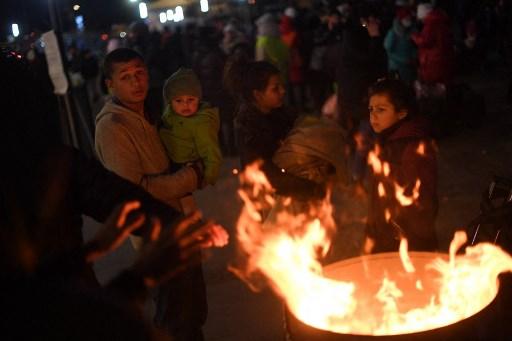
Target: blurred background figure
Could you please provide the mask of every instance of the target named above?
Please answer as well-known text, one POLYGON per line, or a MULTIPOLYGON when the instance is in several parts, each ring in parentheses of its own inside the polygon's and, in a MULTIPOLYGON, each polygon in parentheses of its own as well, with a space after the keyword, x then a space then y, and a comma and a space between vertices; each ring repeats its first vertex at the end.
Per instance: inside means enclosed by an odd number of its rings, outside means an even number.
POLYGON ((257 19, 255 23, 257 28, 257 35, 255 47, 255 61, 268 61, 278 68, 285 83, 286 84, 288 80, 288 71, 290 54, 288 48, 281 39, 278 22, 274 15, 270 13, 266 13, 257 19))
POLYGON ((397 72, 402 80, 409 84, 411 84, 416 79, 417 57, 416 47, 411 39, 411 34, 415 31, 412 13, 407 7, 398 8, 392 27, 388 32, 384 40, 384 46, 386 50, 388 58, 388 72, 397 72))

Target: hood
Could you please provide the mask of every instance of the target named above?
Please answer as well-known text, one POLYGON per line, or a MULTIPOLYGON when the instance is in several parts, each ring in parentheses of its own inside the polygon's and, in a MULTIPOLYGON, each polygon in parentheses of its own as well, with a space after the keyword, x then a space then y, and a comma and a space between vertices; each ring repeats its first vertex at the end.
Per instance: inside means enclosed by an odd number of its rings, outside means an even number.
POLYGON ((379 134, 379 138, 388 141, 411 138, 428 138, 430 135, 430 123, 425 117, 417 115, 403 120, 392 127, 386 130, 379 134))
POLYGON ((280 167, 286 169, 294 175, 307 178, 314 181, 322 182, 326 180, 323 175, 317 174, 318 170, 319 162, 323 162, 332 166, 335 170, 338 180, 345 181, 349 178, 346 172, 347 166, 347 161, 345 156, 346 138, 346 132, 335 122, 325 118, 321 118, 310 116, 305 116, 296 121, 294 127, 289 133, 279 149, 278 149, 273 158, 274 163, 280 167))
POLYGON ((269 36, 278 37, 280 36, 279 27, 275 18, 272 14, 268 13, 267 13, 258 18, 255 23, 258 29, 258 36, 269 36))
POLYGON ((439 9, 434 9, 428 14, 424 20, 424 24, 427 25, 448 25, 450 20, 447 14, 443 11, 439 9))
MULTIPOLYGON (((139 114, 121 105, 116 103, 111 99, 109 99, 100 112, 96 117, 95 122, 97 126, 102 119, 109 118, 116 115, 123 115, 124 118, 132 120, 135 120, 139 122, 144 123, 145 119, 139 114)), ((146 124, 150 124, 147 121, 146 124)))
POLYGON ((400 19, 396 18, 393 21, 393 29, 396 34, 400 36, 402 36, 412 31, 413 29, 413 25, 412 25, 409 27, 404 27, 401 23, 400 19))

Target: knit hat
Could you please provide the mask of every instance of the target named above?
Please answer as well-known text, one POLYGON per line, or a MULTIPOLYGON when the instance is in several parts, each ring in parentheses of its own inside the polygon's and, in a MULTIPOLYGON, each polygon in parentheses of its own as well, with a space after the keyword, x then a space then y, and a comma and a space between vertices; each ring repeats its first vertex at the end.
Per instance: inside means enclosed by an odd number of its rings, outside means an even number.
POLYGON ((184 95, 188 95, 198 97, 201 101, 202 93, 200 81, 193 70, 184 68, 180 68, 180 69, 170 76, 165 83, 163 91, 163 95, 167 104, 174 98, 178 96, 184 95))
POLYGON ((428 3, 422 3, 418 5, 417 10, 417 18, 420 20, 422 20, 426 18, 428 14, 432 11, 433 7, 432 4, 428 3))
POLYGON ((296 18, 297 14, 297 12, 295 8, 291 7, 287 7, 284 12, 284 15, 291 18, 296 18))

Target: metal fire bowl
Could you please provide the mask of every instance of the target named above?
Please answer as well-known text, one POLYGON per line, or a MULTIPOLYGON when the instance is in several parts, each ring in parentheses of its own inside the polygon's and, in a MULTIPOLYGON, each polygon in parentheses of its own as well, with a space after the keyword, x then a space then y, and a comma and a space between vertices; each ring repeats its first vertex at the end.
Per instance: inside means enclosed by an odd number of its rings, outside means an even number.
MULTIPOLYGON (((341 261, 325 267, 324 272, 326 276, 337 280, 354 282, 357 286, 356 297, 359 305, 363 304, 372 309, 370 302, 363 297, 375 294, 380 286, 385 275, 391 280, 395 281, 400 289, 406 294, 407 302, 398 304, 401 311, 408 310, 408 303, 411 308, 426 305, 429 301, 432 293, 437 292, 439 275, 436 271, 425 269, 425 265, 440 257, 447 259, 448 255, 436 253, 418 252, 410 252, 409 256, 416 269, 415 275, 405 274, 398 252, 370 255, 341 261), (420 291, 416 290, 416 279, 421 279, 424 290, 420 291)), ((492 321, 498 314, 497 296, 487 305, 482 307, 480 311, 469 317, 452 324, 429 330, 407 334, 378 336, 366 335, 342 334, 318 329, 305 324, 297 319, 289 311, 285 309, 285 320, 288 339, 294 341, 321 341, 366 340, 399 340, 403 341, 428 340, 440 341, 445 340, 473 340, 478 339, 477 335, 481 335, 491 329, 492 321)))

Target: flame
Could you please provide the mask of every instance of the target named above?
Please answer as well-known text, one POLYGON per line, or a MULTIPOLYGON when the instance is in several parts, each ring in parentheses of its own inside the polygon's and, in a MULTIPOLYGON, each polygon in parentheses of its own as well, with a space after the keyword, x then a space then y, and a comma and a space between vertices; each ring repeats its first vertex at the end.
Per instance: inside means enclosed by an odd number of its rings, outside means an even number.
POLYGON ((383 172, 384 176, 388 177, 390 173, 390 167, 389 163, 385 162, 383 164, 383 172))
POLYGON ((378 193, 380 197, 384 197, 386 194, 386 192, 384 186, 382 182, 379 182, 378 187, 378 193))
POLYGON ((374 175, 375 174, 381 174, 382 172, 382 167, 383 169, 382 163, 379 157, 378 157, 380 153, 380 149, 378 145, 376 145, 374 150, 369 151, 368 156, 368 164, 372 167, 374 175))
MULTIPOLYGON (((256 172, 240 176, 245 189, 238 191, 244 203, 237 225, 237 238, 245 263, 242 267, 232 267, 231 270, 255 289, 260 289, 262 281, 270 286, 285 302, 290 312, 302 322, 319 329, 340 333, 364 335, 391 335, 412 333, 442 327, 474 315, 493 300, 498 291, 497 278, 499 273, 512 270, 512 257, 493 244, 481 244, 466 248, 465 255, 456 255, 457 250, 464 242, 464 234, 457 233, 450 247, 450 255, 436 254, 430 263, 419 266, 414 263, 417 259, 408 255, 406 239, 401 242, 400 255, 405 272, 397 271, 387 274, 387 270, 379 268, 383 274, 373 279, 371 270, 363 272, 367 277, 356 280, 341 280, 325 275, 320 260, 327 252, 330 246, 329 234, 332 229, 332 208, 329 196, 321 203, 303 206, 288 198, 276 197, 270 213, 263 215, 260 208, 267 208, 268 200, 264 198, 274 192, 264 175, 256 168, 250 167, 243 173, 256 172), (421 293, 423 299, 419 301, 414 298, 421 293), (251 183, 251 181, 261 181, 264 183, 251 183)), ((372 256, 366 256, 360 260, 366 270, 372 256)), ((366 240, 365 248, 372 249, 371 240, 366 240)))
POLYGON ((391 218, 391 213, 389 209, 385 209, 385 218, 386 222, 389 222, 391 218))
POLYGON ((417 149, 416 148, 416 153, 419 155, 424 156, 425 154, 425 146, 424 142, 420 142, 417 149))
POLYGON ((454 235, 454 237, 449 247, 450 263, 452 267, 454 267, 455 261, 455 256, 457 252, 463 244, 464 245, 467 241, 467 234, 463 231, 456 231, 454 235))
POLYGON ((405 190, 405 188, 395 183, 395 196, 398 202, 403 206, 409 206, 413 204, 419 197, 419 190, 421 183, 422 182, 418 179, 417 178, 413 191, 412 196, 407 196, 404 194, 405 190))
POLYGON ((408 251, 408 243, 406 238, 401 238, 401 241, 399 247, 399 254, 404 268, 407 273, 413 273, 416 271, 414 266, 409 256, 408 251))

